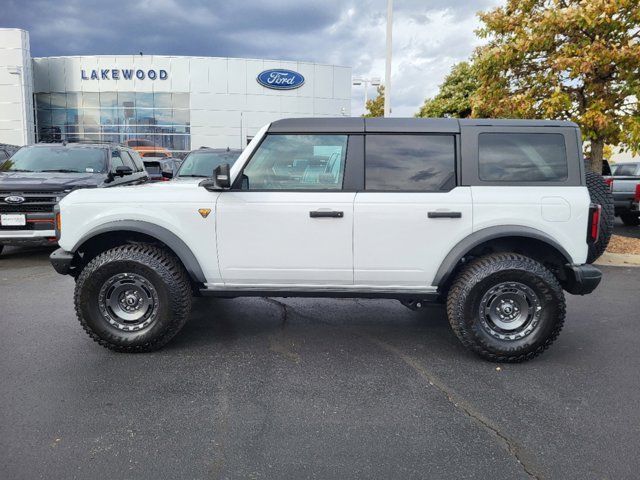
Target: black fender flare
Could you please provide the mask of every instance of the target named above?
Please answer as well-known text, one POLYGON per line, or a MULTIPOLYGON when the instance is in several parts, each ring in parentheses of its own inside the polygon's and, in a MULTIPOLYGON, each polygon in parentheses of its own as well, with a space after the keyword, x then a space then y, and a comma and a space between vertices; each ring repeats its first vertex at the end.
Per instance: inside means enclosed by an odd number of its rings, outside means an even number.
POLYGON ((158 225, 144 221, 132 220, 122 220, 109 222, 98 226, 90 230, 86 233, 76 242, 71 251, 74 253, 84 244, 96 236, 111 232, 133 232, 145 234, 154 238, 167 245, 180 260, 192 279, 197 282, 206 283, 206 279, 200 265, 192 251, 183 240, 174 233, 167 229, 158 225))
POLYGON ((570 255, 562 246, 551 237, 545 233, 537 229, 525 226, 511 225, 504 225, 485 228, 472 233, 455 245, 443 260, 433 280, 433 285, 438 287, 446 283, 450 277, 459 261, 471 250, 482 243, 491 240, 508 237, 515 237, 532 238, 543 242, 558 251, 565 258, 565 263, 569 264, 573 263, 570 255))

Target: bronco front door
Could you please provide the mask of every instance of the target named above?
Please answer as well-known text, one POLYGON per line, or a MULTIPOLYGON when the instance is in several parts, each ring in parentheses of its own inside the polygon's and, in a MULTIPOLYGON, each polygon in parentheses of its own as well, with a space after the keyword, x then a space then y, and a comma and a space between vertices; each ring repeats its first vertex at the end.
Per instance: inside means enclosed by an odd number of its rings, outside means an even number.
POLYGON ((353 285, 353 208, 355 193, 344 188, 349 136, 344 134, 311 135, 268 134, 256 150, 231 190, 222 192, 217 201, 216 214, 218 259, 223 282, 227 285, 261 286, 294 285, 299 288, 353 285))

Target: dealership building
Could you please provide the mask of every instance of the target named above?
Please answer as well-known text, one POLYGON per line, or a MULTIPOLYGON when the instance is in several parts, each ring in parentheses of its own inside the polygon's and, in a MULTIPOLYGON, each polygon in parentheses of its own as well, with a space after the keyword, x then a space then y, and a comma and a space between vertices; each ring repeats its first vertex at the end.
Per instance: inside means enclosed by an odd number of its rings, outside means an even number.
POLYGON ((0 29, 0 143, 20 145, 44 141, 69 141, 88 140, 118 142, 142 137, 173 151, 186 151, 204 146, 220 148, 243 148, 264 124, 280 118, 316 116, 350 116, 351 94, 351 67, 302 62, 231 58, 146 55, 31 57, 28 32, 20 29, 0 29))

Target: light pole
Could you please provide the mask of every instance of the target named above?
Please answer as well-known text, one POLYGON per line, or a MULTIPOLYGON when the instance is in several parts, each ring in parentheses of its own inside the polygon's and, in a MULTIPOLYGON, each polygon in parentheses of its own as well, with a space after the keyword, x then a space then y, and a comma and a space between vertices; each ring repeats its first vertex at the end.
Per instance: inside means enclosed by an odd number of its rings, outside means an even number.
POLYGON ((386 54, 385 77, 385 90, 384 113, 384 117, 389 117, 391 112, 391 73, 392 51, 392 37, 393 15, 393 0, 387 0, 387 14, 386 37, 386 54))
POLYGON ((378 87, 381 83, 380 78, 376 77, 372 77, 368 78, 364 77, 354 77, 352 83, 355 86, 364 85, 364 110, 366 111, 368 100, 368 93, 369 85, 378 87))

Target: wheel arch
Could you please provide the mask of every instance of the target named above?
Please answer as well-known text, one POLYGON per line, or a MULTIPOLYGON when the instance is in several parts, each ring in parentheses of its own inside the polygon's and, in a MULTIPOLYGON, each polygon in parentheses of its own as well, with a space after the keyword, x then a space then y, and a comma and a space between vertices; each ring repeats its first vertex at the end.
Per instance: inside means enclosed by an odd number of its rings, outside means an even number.
POLYGON ((466 237, 453 247, 442 262, 434 278, 433 285, 437 286, 439 290, 446 289, 459 269, 465 262, 466 257, 475 257, 484 254, 511 251, 524 254, 551 266, 553 272, 561 282, 565 280, 564 265, 573 263, 570 254, 558 242, 542 231, 529 227, 513 225, 515 226, 503 226, 489 227, 475 232, 466 237))
MULTIPOLYGON (((199 283, 206 283, 206 279, 198 261, 189 247, 178 235, 163 227, 152 223, 135 220, 125 220, 105 223, 90 230, 77 241, 71 250, 74 254, 80 252, 86 252, 89 257, 106 249, 130 242, 143 242, 159 244, 173 253, 180 261, 193 281, 199 283)), ((85 259, 82 263, 87 263, 85 259)))

